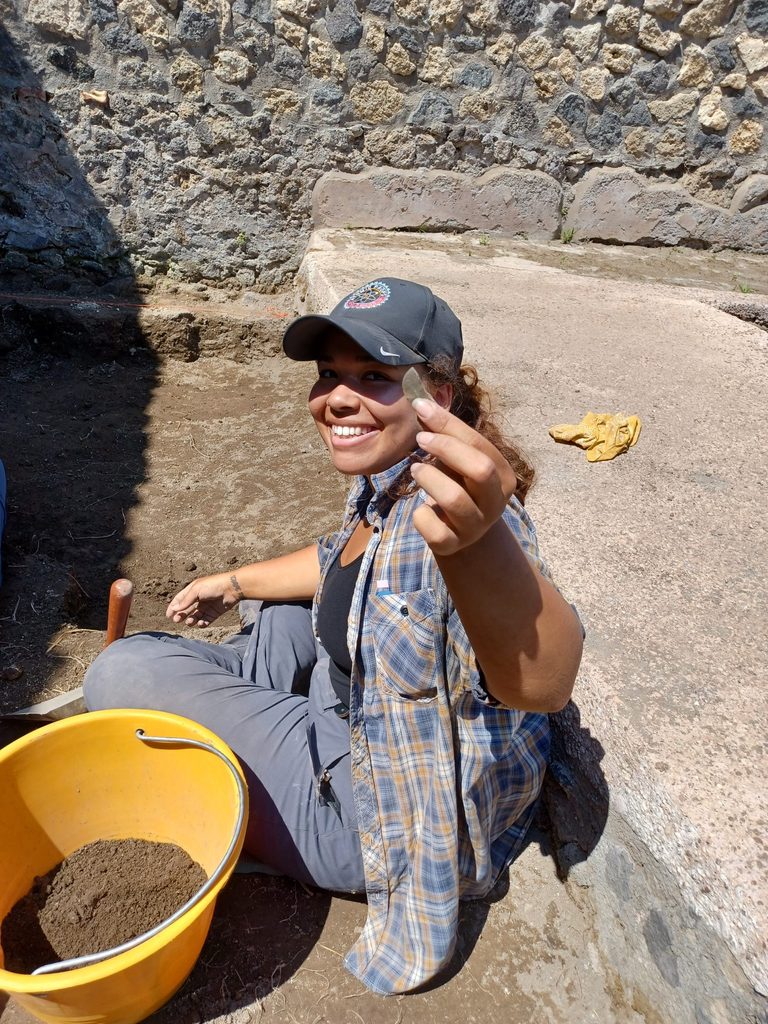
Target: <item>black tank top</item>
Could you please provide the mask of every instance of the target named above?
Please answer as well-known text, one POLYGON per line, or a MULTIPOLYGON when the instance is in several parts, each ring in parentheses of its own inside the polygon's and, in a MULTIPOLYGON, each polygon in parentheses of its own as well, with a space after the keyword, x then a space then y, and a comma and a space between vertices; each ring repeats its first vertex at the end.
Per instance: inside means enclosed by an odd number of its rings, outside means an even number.
POLYGON ((340 702, 348 708, 350 700, 351 660, 347 644, 347 628, 352 599, 364 551, 348 565, 340 565, 340 555, 335 559, 328 571, 317 611, 317 629, 320 640, 330 657, 329 673, 332 686, 340 702))

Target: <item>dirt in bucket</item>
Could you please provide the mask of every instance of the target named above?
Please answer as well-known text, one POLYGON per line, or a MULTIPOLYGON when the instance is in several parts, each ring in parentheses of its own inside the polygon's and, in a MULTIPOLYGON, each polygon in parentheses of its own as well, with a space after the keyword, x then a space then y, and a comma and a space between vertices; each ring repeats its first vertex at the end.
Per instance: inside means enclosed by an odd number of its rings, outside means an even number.
POLYGON ((41 965, 109 949, 145 932, 169 917, 198 891, 208 877, 202 868, 178 845, 134 839, 121 840, 100 840, 83 846, 45 875, 37 878, 30 892, 18 901, 3 921, 0 936, 7 971, 28 974, 41 965))

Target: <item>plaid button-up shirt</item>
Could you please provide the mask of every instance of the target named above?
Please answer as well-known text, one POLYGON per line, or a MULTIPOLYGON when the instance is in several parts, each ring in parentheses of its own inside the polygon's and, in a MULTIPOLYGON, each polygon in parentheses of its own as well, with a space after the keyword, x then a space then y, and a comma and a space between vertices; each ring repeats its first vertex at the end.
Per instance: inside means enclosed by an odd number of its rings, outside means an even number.
MULTIPOLYGON (((363 515, 372 526, 372 535, 364 554, 350 610, 347 639, 352 658, 350 723, 352 775, 368 898, 368 917, 363 931, 345 959, 346 966, 372 990, 384 994, 408 991, 431 979, 449 960, 455 944, 460 898, 483 897, 521 846, 544 775, 549 743, 548 716, 504 708, 487 693, 470 644, 430 549, 413 525, 413 514, 425 497, 421 491, 393 502, 387 491, 409 463, 409 459, 368 480, 360 476, 351 488, 342 529, 318 542, 322 575, 315 602, 321 601, 325 572, 363 515)), ((504 517, 529 559, 544 574, 549 575, 539 555, 534 527, 523 507, 513 497, 504 517)))

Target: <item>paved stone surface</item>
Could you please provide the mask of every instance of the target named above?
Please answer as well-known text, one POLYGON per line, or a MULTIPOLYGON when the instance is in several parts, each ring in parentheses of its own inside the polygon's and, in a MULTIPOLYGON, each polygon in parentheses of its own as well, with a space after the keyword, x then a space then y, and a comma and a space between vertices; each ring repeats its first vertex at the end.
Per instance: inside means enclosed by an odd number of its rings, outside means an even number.
MULTIPOLYGON (((594 278, 533 264, 499 245, 486 257, 481 246, 446 237, 412 241, 399 234, 327 232, 314 236, 300 275, 308 304, 325 307, 364 279, 392 273, 428 283, 454 306, 464 325, 467 355, 494 385, 511 430, 531 454, 541 476, 529 502, 544 549, 565 592, 578 603, 589 631, 583 668, 576 693, 581 724, 604 751, 599 767, 617 823, 625 823, 676 887, 682 907, 726 941, 750 981, 766 992, 765 718, 766 598, 768 524, 762 492, 767 456, 758 411, 768 407, 767 332, 714 308, 721 295, 712 290, 594 278), (578 449, 553 444, 546 432, 551 423, 577 422, 588 411, 638 413, 644 425, 638 445, 627 455, 607 464, 589 465, 578 449)), ((688 953, 663 910, 648 906, 636 945, 645 947, 671 992, 694 991, 703 966, 680 966, 688 953)), ((706 944, 701 930, 694 930, 700 953, 706 944)))

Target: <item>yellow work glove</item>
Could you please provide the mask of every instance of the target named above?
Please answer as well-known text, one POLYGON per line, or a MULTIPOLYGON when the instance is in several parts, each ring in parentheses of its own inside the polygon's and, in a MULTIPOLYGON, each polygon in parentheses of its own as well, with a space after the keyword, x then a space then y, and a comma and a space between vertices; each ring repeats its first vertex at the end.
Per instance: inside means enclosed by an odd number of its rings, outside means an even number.
POLYGON ((586 451, 587 460, 591 462, 607 461, 624 452, 636 443, 641 429, 641 423, 637 415, 626 416, 619 414, 596 414, 589 411, 579 424, 563 424, 552 426, 549 430, 550 436, 558 442, 575 444, 586 451))

